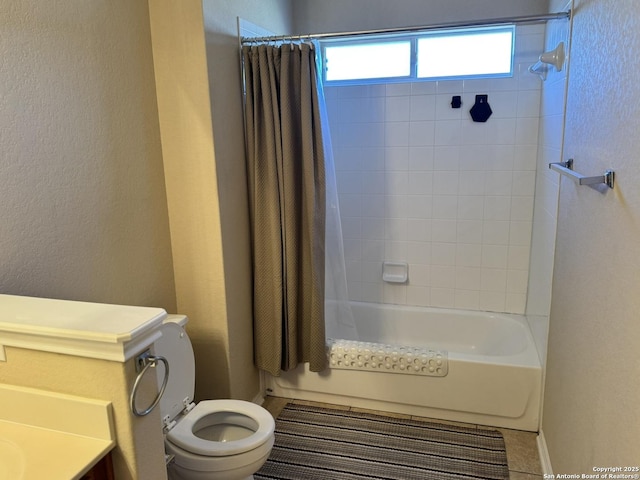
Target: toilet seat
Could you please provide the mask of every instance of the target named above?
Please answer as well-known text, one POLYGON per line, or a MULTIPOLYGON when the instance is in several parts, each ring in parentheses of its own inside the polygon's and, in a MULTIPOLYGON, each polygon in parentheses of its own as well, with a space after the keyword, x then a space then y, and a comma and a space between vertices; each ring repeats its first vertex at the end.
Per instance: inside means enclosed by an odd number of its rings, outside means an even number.
MULTIPOLYGON (((186 317, 170 316, 161 327, 162 336, 155 342, 154 349, 156 354, 164 356, 170 364, 170 373, 165 391, 160 401, 160 409, 166 433, 166 442, 174 445, 187 453, 186 457, 199 456, 208 458, 211 463, 215 457, 220 458, 241 454, 255 450, 257 454, 270 441, 268 452, 271 448, 275 423, 270 413, 256 404, 240 400, 205 400, 196 405, 192 403, 195 385, 195 361, 193 349, 188 336, 182 326, 186 321, 186 317), (224 441, 214 441, 198 437, 194 432, 196 428, 222 424, 235 425, 246 428, 252 432, 246 437, 238 440, 224 441)), ((160 383, 164 375, 164 365, 159 365, 156 369, 160 383)))
POLYGON ((195 454, 206 456, 224 456, 240 454, 258 447, 266 442, 272 437, 274 429, 274 421, 272 416, 260 406, 249 402, 238 400, 211 400, 201 402, 185 415, 178 419, 177 424, 166 435, 167 440, 185 450, 195 454), (234 416, 233 424, 248 428, 254 432, 246 438, 225 442, 206 440, 195 435, 194 428, 198 422, 206 417, 226 413, 234 416))

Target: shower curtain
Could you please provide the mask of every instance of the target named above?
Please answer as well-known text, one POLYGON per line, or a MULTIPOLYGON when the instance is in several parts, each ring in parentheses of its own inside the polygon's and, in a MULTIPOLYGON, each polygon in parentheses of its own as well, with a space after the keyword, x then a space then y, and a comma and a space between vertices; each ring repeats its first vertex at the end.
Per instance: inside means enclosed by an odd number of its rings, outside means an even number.
MULTIPOLYGON (((309 362, 311 371, 321 371, 326 367, 325 336, 325 232, 333 238, 341 227, 334 225, 338 211, 334 177, 328 183, 330 192, 336 196, 329 204, 330 229, 325 230, 327 216, 325 162, 329 159, 329 171, 333 173, 327 122, 316 58, 316 49, 312 43, 244 46, 242 50, 246 93, 245 107, 247 163, 252 238, 254 341, 255 362, 258 367, 274 375, 296 367, 300 362, 309 362)), ((346 280, 343 267, 343 274, 329 275, 326 280, 331 296, 341 296, 335 293, 343 282, 346 296, 346 280)), ((345 335, 352 336, 349 320, 333 318, 332 323, 345 325, 345 335)), ((332 303, 331 318, 337 315, 332 303)))

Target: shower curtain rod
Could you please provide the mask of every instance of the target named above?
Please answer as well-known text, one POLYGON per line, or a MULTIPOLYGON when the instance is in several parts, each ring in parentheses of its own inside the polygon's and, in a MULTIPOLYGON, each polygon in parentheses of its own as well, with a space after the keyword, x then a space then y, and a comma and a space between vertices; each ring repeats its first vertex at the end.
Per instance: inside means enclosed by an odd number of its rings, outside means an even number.
POLYGON ((476 20, 472 21, 434 24, 428 25, 386 29, 342 32, 292 35, 281 35, 261 37, 241 37, 241 44, 286 41, 295 41, 326 38, 332 38, 369 35, 395 33, 408 33, 426 30, 454 28, 504 24, 516 24, 533 23, 559 19, 570 19, 571 15, 571 11, 537 15, 521 16, 476 20))

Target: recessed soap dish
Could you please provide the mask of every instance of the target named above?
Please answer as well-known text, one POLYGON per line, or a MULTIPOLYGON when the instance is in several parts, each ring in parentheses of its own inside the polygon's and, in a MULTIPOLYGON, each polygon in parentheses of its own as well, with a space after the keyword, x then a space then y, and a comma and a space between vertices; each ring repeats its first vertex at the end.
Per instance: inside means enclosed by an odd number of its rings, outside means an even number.
POLYGON ((385 261, 383 263, 382 278, 384 282, 393 283, 400 283, 398 284, 406 283, 408 279, 408 264, 405 262, 391 262, 385 261))

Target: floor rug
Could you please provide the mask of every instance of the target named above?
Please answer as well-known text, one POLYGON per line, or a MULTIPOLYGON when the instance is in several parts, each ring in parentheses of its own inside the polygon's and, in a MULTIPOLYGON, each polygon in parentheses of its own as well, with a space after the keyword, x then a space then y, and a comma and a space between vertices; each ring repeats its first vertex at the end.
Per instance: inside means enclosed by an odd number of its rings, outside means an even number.
POLYGON ((471 479, 508 480, 509 475, 504 440, 501 433, 497 431, 394 418, 380 415, 288 403, 276 420, 275 444, 269 459, 254 476, 255 480, 428 480, 471 479))

